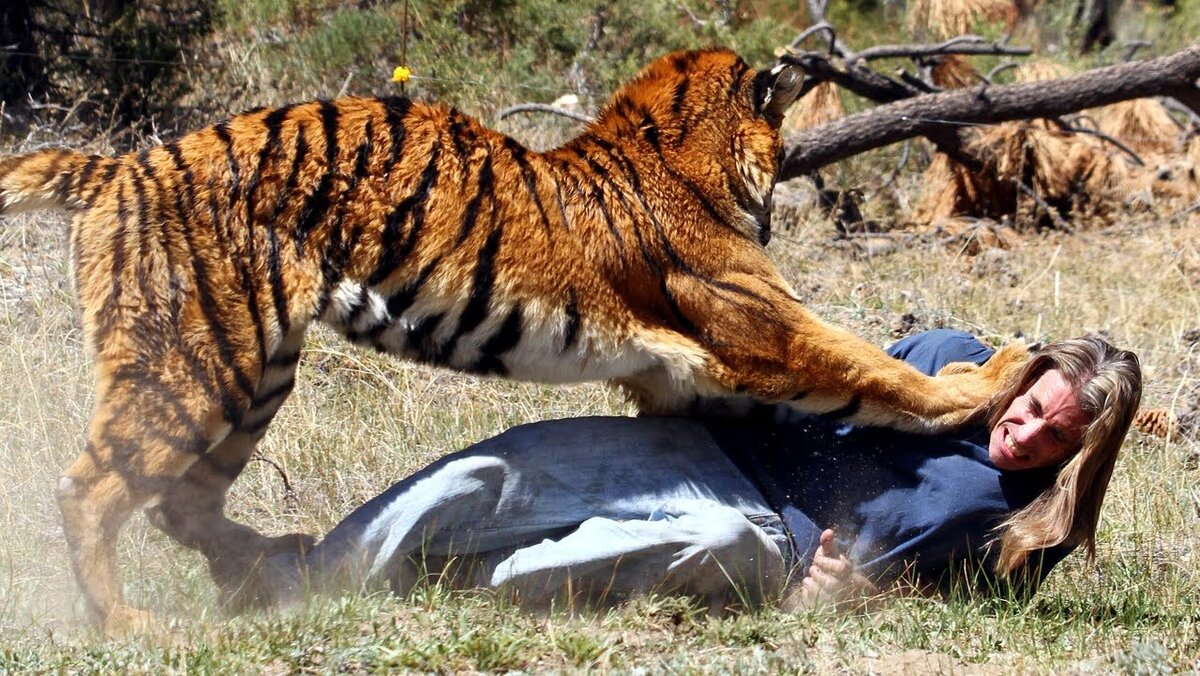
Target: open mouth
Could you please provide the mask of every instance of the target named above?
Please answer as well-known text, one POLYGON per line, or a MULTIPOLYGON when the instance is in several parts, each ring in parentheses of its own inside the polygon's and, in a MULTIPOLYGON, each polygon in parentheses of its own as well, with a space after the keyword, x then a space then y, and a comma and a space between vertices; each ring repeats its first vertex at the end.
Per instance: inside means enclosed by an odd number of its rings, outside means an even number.
POLYGON ((1020 452, 1015 441, 1010 433, 1006 430, 1004 433, 1002 441, 1002 448, 1009 460, 1018 463, 1022 463, 1028 460, 1028 456, 1020 452))

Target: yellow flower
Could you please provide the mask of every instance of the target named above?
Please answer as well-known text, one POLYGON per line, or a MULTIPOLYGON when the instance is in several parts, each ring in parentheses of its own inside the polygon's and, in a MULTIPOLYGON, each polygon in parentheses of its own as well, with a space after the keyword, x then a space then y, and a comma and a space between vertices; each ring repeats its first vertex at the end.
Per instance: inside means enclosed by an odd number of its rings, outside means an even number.
POLYGON ((407 66, 397 66, 394 70, 391 78, 393 82, 402 83, 406 82, 410 79, 412 72, 407 66))

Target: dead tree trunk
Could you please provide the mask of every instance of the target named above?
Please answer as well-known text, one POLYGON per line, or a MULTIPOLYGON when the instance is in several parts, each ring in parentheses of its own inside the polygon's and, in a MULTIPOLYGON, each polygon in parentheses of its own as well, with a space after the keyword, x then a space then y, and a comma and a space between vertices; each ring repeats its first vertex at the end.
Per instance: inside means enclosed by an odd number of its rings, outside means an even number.
MULTIPOLYGON (((787 139, 787 151, 779 180, 789 180, 863 152, 917 136, 925 136, 953 156, 976 162, 956 139, 958 127, 1035 118, 1051 118, 1085 109, 1143 97, 1170 96, 1200 115, 1200 44, 1168 56, 1091 70, 1076 76, 1045 82, 1005 85, 985 85, 939 93, 925 94, 888 88, 888 103, 863 112, 800 131, 787 139)), ((854 70, 830 67, 839 77, 826 77, 861 94, 866 88, 856 86, 854 70)), ((813 78, 815 69, 811 63, 805 67, 813 78)))

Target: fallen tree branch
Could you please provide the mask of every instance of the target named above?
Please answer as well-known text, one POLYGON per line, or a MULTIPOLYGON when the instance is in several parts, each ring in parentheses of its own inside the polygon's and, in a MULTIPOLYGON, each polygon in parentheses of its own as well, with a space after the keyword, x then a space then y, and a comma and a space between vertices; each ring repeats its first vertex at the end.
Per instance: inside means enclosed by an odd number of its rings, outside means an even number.
MULTIPOLYGON (((1029 118, 1050 118, 1085 109, 1137 98, 1168 95, 1200 113, 1200 91, 1195 84, 1200 75, 1200 44, 1168 56, 1100 68, 1058 80, 1006 85, 983 85, 923 96, 906 85, 883 77, 889 84, 872 89, 894 97, 891 103, 791 134, 786 141, 788 147, 779 180, 788 180, 846 158, 916 136, 924 136, 936 142, 940 148, 957 146, 958 155, 966 155, 956 132, 956 125, 991 124, 1029 118)), ((847 71, 809 74, 811 78, 827 74, 836 82, 849 81, 847 71)), ((804 67, 829 61, 802 55, 793 61, 804 67)))

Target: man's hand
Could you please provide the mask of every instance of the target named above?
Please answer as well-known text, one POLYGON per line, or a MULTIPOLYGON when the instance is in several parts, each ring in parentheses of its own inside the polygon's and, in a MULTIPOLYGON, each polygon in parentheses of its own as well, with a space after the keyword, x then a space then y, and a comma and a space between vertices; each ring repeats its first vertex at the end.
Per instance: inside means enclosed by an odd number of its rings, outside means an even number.
POLYGON ((836 606, 861 599, 877 592, 877 587, 864 576, 856 572, 853 564, 838 547, 833 529, 827 529, 820 535, 820 545, 814 556, 814 560, 801 584, 798 599, 794 599, 798 606, 810 608, 826 604, 836 606))

